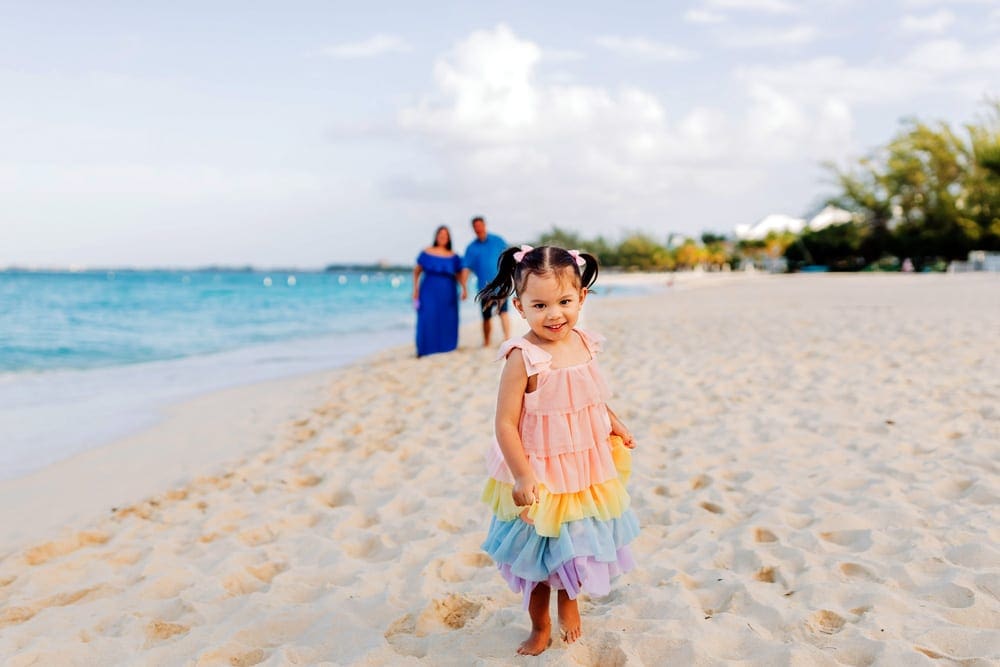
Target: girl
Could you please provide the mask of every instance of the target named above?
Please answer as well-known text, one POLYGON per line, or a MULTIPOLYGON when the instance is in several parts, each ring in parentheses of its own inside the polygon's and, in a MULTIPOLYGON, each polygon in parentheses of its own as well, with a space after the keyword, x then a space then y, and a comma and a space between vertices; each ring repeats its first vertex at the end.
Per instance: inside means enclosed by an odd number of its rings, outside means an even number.
POLYGON ((499 354, 507 359, 500 380, 495 423, 496 438, 488 456, 489 479, 482 497, 494 512, 483 548, 494 560, 513 591, 522 592, 531 620, 531 635, 517 648, 520 654, 538 655, 550 645, 551 627, 549 605, 551 588, 557 589, 558 618, 563 639, 570 644, 582 634, 576 596, 582 590, 600 596, 610 592, 610 579, 634 565, 627 545, 638 535, 638 526, 624 486, 631 468, 632 435, 605 402, 609 393, 595 360, 603 339, 575 328, 588 289, 596 280, 599 264, 591 254, 549 246, 537 248, 510 248, 500 256, 498 275, 477 297, 485 305, 514 295, 513 304, 531 329, 524 337, 504 342, 499 354))

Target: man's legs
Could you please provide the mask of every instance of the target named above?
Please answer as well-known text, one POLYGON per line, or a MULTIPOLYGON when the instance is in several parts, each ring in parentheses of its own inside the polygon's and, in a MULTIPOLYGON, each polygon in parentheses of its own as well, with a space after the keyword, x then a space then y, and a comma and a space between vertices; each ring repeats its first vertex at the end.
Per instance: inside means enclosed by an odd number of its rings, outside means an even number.
POLYGON ((490 343, 491 329, 491 318, 487 318, 483 320, 483 327, 484 347, 488 347, 490 343))
POLYGON ((506 342, 510 337, 510 321, 508 313, 504 311, 500 313, 500 317, 503 333, 503 338, 506 342))

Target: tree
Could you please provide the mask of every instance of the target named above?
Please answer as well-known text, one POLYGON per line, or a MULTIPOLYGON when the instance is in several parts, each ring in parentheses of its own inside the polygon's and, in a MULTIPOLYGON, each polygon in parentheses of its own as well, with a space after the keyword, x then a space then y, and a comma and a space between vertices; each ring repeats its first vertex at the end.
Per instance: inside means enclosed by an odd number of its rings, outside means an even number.
POLYGON ((675 263, 668 250, 646 234, 637 232, 629 235, 618 245, 618 265, 625 268, 643 270, 673 270, 675 263))
POLYGON ((695 241, 691 239, 687 239, 683 244, 676 248, 674 256, 678 267, 687 268, 693 268, 705 262, 707 258, 707 254, 704 248, 697 245, 695 241))
POLYGON ((842 193, 830 202, 859 214, 865 222, 860 234, 858 250, 869 264, 888 254, 912 258, 918 268, 939 258, 948 259, 964 258, 970 249, 1000 249, 1000 103, 993 103, 991 116, 981 125, 966 125, 967 140, 944 123, 931 124, 909 119, 894 138, 845 172, 833 168, 842 193))

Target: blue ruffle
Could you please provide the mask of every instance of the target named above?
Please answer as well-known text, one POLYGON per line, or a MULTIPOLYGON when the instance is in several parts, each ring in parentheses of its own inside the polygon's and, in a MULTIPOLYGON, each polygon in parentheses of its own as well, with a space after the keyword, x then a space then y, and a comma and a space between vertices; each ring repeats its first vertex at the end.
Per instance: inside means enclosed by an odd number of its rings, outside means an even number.
POLYGON ((510 521, 500 521, 494 516, 491 521, 486 540, 482 547, 499 566, 508 565, 512 574, 529 581, 545 581, 562 565, 576 558, 592 558, 597 562, 614 563, 618 558, 618 551, 637 537, 639 530, 638 522, 632 510, 626 510, 620 517, 604 521, 592 517, 562 524, 558 537, 543 537, 538 535, 533 526, 518 518, 510 521))

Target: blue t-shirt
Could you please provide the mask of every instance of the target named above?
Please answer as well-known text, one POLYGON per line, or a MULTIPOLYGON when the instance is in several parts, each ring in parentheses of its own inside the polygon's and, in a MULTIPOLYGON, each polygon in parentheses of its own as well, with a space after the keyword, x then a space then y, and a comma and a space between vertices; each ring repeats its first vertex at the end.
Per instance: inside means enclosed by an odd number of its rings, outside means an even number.
POLYGON ((488 233, 486 238, 483 242, 476 238, 467 246, 463 259, 463 267, 471 270, 476 276, 479 290, 483 288, 494 279, 497 273, 497 265, 499 257, 508 247, 506 242, 502 237, 488 233))

